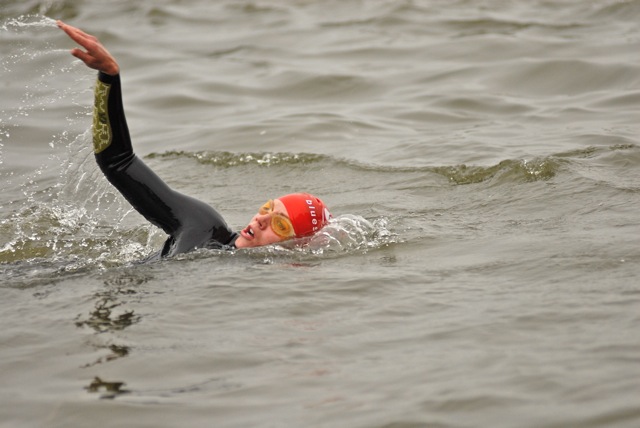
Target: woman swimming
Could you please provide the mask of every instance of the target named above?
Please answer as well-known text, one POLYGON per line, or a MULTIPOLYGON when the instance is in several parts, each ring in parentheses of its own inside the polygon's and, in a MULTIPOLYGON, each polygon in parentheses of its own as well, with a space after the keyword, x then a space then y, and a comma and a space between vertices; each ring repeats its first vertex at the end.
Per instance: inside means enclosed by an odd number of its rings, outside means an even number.
POLYGON ((74 48, 70 53, 98 72, 98 78, 96 83, 92 133, 94 153, 98 164, 106 177, 137 211, 153 224, 163 229, 169 236, 160 253, 160 257, 167 257, 201 248, 245 248, 262 246, 297 238, 312 235, 326 225, 331 216, 321 199, 307 193, 290 194, 270 200, 261 207, 245 228, 238 232, 232 231, 218 212, 206 203, 182 194, 172 189, 136 156, 133 150, 124 112, 122 101, 119 65, 97 38, 58 20, 57 25, 73 40, 85 49, 74 48))

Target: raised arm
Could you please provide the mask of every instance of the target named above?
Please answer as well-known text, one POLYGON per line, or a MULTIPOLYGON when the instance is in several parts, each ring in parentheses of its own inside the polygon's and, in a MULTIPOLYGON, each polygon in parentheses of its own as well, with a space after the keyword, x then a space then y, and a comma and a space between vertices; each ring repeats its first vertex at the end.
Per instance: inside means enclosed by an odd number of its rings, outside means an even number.
POLYGON ((173 190, 137 157, 134 153, 123 108, 118 64, 97 38, 58 20, 58 26, 86 51, 76 48, 70 52, 89 67, 99 71, 95 89, 95 97, 93 123, 93 142, 96 161, 107 178, 137 211, 153 224, 163 229, 170 237, 162 253, 168 255, 186 252, 198 248, 232 244, 237 236, 228 227, 218 212, 207 204, 173 190))

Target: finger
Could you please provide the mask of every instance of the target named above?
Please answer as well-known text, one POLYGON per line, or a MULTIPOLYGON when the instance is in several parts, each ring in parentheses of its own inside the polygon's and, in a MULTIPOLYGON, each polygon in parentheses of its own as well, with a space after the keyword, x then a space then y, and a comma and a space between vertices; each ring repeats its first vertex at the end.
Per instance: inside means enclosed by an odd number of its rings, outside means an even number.
POLYGON ((75 57, 79 59, 83 62, 88 66, 92 67, 93 62, 95 62, 95 60, 92 56, 85 52, 80 49, 74 48, 71 52, 71 54, 75 57))
POLYGON ((80 44, 82 44, 81 42, 82 38, 78 33, 78 29, 69 25, 67 25, 63 23, 62 22, 59 26, 70 38, 80 44))
POLYGON ((86 45, 92 42, 94 38, 88 34, 77 28, 70 25, 63 23, 61 20, 58 25, 69 37, 77 43, 86 48, 86 45))

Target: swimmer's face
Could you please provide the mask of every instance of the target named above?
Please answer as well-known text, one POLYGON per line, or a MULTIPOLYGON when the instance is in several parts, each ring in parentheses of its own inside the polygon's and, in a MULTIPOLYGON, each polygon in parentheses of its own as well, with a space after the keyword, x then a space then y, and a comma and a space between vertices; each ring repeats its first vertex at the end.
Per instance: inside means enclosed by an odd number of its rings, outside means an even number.
POLYGON ((235 242, 236 248, 246 248, 263 246, 280 242, 294 238, 295 234, 289 218, 287 210, 283 203, 278 199, 274 199, 264 204, 246 227, 240 231, 240 235, 235 242))

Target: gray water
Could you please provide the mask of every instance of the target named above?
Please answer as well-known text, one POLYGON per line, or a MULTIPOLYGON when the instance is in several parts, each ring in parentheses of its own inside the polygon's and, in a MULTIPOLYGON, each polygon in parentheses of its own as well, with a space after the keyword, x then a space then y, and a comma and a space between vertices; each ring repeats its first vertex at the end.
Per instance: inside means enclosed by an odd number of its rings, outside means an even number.
POLYGON ((0 1, 0 269, 0 426, 12 427, 640 427, 640 119, 640 0, 467 0, 113 1, 0 1), (54 26, 57 18, 97 35, 120 62, 127 117, 137 153, 174 188, 213 204, 234 228, 242 228, 265 200, 291 191, 311 191, 324 199, 337 219, 326 231, 305 246, 279 246, 236 252, 201 251, 158 263, 138 263, 161 246, 165 235, 145 222, 105 181, 92 158, 90 137, 93 73, 67 53, 74 45, 54 26))

